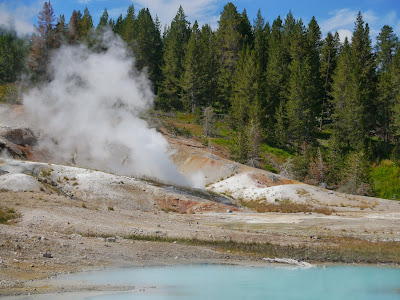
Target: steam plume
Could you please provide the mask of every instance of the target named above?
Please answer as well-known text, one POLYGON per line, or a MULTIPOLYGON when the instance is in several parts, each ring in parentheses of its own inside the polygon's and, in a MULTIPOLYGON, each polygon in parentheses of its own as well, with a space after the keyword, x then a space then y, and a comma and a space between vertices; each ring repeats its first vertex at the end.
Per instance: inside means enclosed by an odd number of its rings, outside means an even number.
POLYGON ((45 146, 55 158, 61 161, 75 160, 78 165, 123 175, 152 177, 162 181, 182 185, 189 185, 188 180, 178 171, 168 156, 168 142, 154 129, 150 129, 145 121, 138 116, 153 105, 154 98, 149 82, 145 74, 133 71, 134 59, 127 54, 123 42, 109 31, 104 38, 107 50, 99 53, 92 52, 85 45, 73 46, 63 46, 55 53, 51 62, 54 79, 46 85, 32 90, 24 96, 24 104, 39 128, 49 138, 45 146))

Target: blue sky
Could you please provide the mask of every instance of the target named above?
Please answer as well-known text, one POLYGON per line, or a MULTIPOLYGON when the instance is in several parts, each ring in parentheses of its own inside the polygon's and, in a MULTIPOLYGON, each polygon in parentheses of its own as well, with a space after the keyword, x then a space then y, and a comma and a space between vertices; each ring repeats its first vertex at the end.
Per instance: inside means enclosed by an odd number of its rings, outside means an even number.
MULTIPOLYGON (((376 37, 383 25, 388 25, 393 27, 396 34, 400 37, 400 0, 336 0, 332 1, 314 0, 289 0, 273 1, 242 0, 238 1, 232 1, 237 7, 240 12, 246 9, 251 21, 255 18, 258 9, 260 8, 265 19, 271 23, 279 15, 284 18, 290 9, 296 18, 302 18, 304 23, 308 23, 312 16, 316 17, 324 36, 329 31, 339 31, 341 38, 351 37, 357 12, 362 11, 365 21, 370 24, 372 40, 376 37)), ((153 16, 157 15, 163 24, 169 24, 181 3, 189 21, 198 20, 201 24, 210 23, 215 29, 218 23, 219 15, 227 1, 215 0, 53 0, 51 2, 56 15, 64 14, 68 21, 74 9, 83 11, 88 6, 96 26, 103 11, 106 7, 110 16, 116 19, 121 14, 125 15, 129 5, 134 4, 136 11, 148 6, 153 16)), ((32 24, 36 22, 38 13, 43 5, 44 1, 34 0, 2 0, 0 4, 0 24, 6 24, 13 22, 18 31, 24 33, 32 31, 32 24)))

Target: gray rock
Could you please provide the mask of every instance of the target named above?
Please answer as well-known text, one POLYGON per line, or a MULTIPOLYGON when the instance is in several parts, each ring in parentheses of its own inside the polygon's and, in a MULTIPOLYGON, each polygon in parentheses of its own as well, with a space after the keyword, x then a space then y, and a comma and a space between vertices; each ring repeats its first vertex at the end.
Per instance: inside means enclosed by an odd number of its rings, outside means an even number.
POLYGON ((48 258, 53 258, 53 257, 50 251, 46 251, 43 255, 43 257, 48 258))
POLYGON ((28 128, 19 128, 17 129, 9 130, 8 132, 3 135, 6 139, 15 144, 18 145, 24 146, 25 145, 29 145, 33 146, 37 143, 37 139, 32 131, 28 128))

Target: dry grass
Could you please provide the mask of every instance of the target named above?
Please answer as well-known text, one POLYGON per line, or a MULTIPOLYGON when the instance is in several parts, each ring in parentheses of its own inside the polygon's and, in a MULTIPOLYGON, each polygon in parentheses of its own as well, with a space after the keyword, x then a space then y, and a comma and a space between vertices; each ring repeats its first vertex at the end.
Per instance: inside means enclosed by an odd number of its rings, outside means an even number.
MULTIPOLYGON (((279 245, 266 242, 258 243, 260 242, 239 242, 231 240, 227 241, 219 240, 208 240, 185 238, 170 237, 155 235, 143 235, 131 234, 122 237, 127 239, 156 242, 177 243, 196 246, 203 246, 213 248, 216 250, 225 252, 229 250, 231 253, 244 254, 247 256, 261 257, 283 257, 296 259, 302 261, 320 262, 353 263, 368 263, 372 264, 379 263, 387 263, 396 264, 400 263, 400 242, 373 242, 354 238, 332 237, 324 237, 320 239, 318 245, 308 244, 298 246, 288 245, 279 245)), ((111 234, 84 233, 81 235, 92 237, 104 237, 115 236, 111 234)))
POLYGON ((335 211, 331 209, 326 207, 319 207, 315 208, 307 204, 294 203, 288 200, 283 200, 275 204, 269 203, 261 203, 257 201, 241 201, 241 205, 256 211, 260 213, 270 212, 291 213, 298 213, 302 212, 304 213, 309 212, 313 212, 328 215, 330 215, 335 211))
POLYGON ((11 220, 12 220, 18 217, 19 215, 20 214, 16 213, 14 209, 9 208, 2 206, 0 206, 0 223, 4 224, 11 220))

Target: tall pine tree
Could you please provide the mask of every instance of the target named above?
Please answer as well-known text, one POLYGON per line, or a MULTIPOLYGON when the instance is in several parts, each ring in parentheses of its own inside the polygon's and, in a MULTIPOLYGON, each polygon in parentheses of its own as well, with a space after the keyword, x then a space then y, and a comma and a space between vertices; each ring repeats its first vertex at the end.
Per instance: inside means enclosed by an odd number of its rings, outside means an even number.
POLYGON ((180 6, 176 16, 173 20, 165 38, 164 51, 164 64, 162 67, 162 71, 164 78, 159 89, 157 105, 163 109, 182 109, 183 107, 180 95, 182 94, 180 81, 184 70, 183 65, 185 48, 190 36, 190 31, 189 24, 184 13, 182 6, 180 6))

